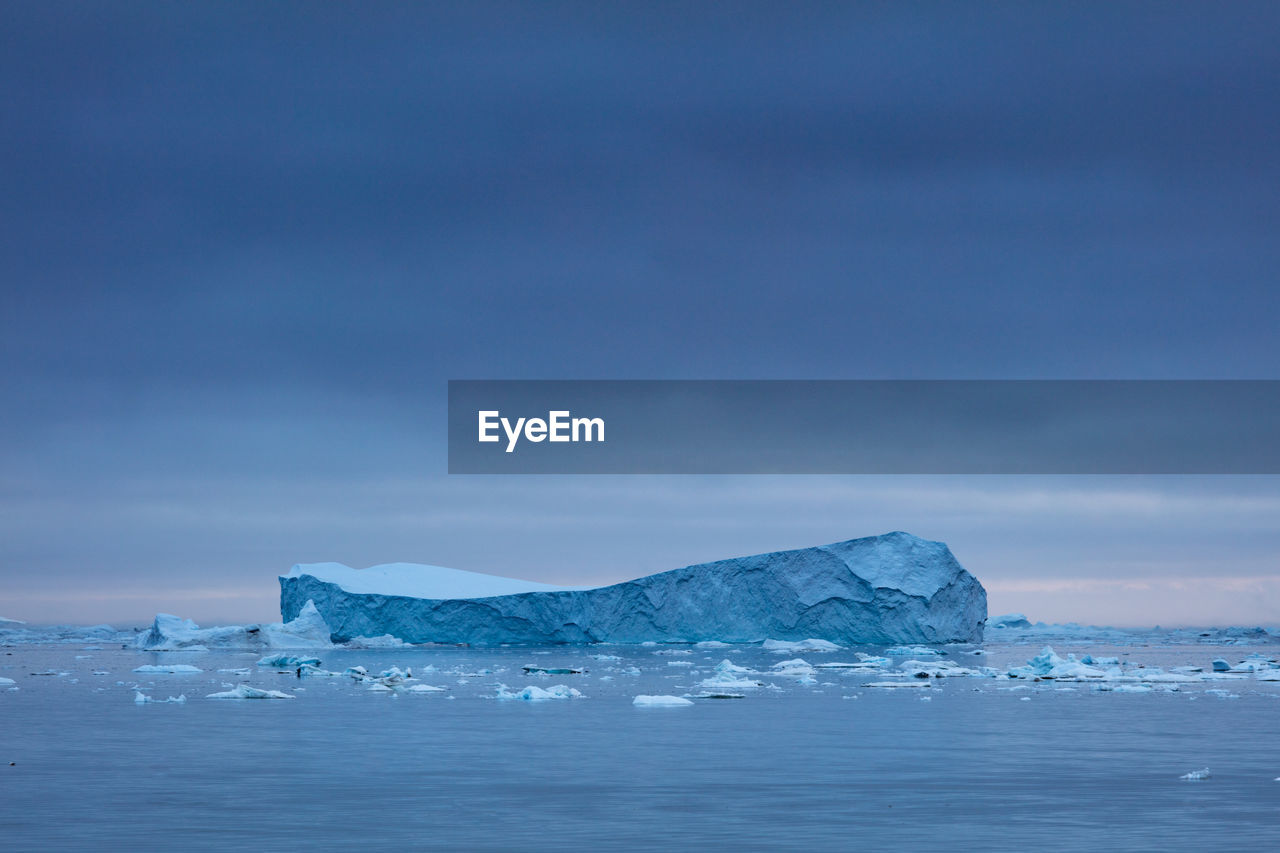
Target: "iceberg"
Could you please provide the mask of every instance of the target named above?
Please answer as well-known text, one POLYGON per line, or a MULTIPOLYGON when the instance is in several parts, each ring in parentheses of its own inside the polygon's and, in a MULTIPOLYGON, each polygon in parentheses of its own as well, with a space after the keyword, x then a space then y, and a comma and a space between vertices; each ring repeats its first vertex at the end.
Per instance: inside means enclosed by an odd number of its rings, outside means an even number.
POLYGON ((230 626, 201 629, 191 620, 167 614, 157 614, 150 629, 138 635, 134 643, 136 649, 152 651, 206 651, 210 649, 311 649, 332 647, 329 629, 313 602, 308 601, 298 608, 292 619, 281 624, 230 626))
POLYGON ((200 673, 204 670, 191 665, 181 664, 163 664, 159 665, 143 665, 135 668, 132 672, 143 674, 191 674, 200 673))
POLYGON ((280 579, 282 617, 288 620, 301 616, 307 602, 313 602, 336 642, 388 634, 408 643, 528 644, 682 642, 754 643, 770 639, 783 642, 820 641, 837 645, 980 642, 986 615, 986 590, 956 560, 946 545, 897 532, 822 546, 750 556, 690 566, 611 585, 589 588, 559 587, 444 568, 400 563, 358 570, 334 563, 298 565, 280 579))

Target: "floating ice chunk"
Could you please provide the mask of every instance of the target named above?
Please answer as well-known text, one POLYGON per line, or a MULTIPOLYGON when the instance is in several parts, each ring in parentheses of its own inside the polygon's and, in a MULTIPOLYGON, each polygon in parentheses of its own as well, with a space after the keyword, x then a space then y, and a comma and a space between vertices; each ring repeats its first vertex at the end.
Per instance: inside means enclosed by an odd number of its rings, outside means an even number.
POLYGON ((1187 781, 1201 781, 1210 778, 1211 774, 1209 768, 1206 767, 1202 769, 1189 772, 1179 777, 1180 780, 1187 781))
POLYGON ((522 667, 523 671, 527 674, 563 675, 570 674, 582 674, 587 671, 585 669, 568 667, 543 667, 530 664, 522 667))
POLYGON ((918 657, 947 655, 945 651, 922 646, 896 646, 885 649, 885 655, 893 657, 918 657))
POLYGON ((826 640, 811 638, 806 640, 796 641, 788 641, 768 639, 763 642, 762 649, 777 653, 787 653, 803 651, 818 652, 832 652, 840 650, 842 647, 826 640))
POLYGON ((405 688, 405 692, 418 693, 426 693, 445 692, 449 688, 422 684, 416 684, 405 688))
POLYGON ((166 699, 162 700, 154 698, 139 691, 135 691, 135 696, 134 700, 135 704, 165 704, 169 703, 180 704, 185 704, 186 700, 185 693, 176 697, 171 696, 166 699))
POLYGON ((674 661, 668 661, 667 666, 682 667, 691 667, 695 664, 691 661, 679 660, 674 661))
POLYGON ((633 705, 644 707, 666 707, 689 706, 694 704, 691 700, 673 695, 637 695, 633 701, 633 705))
POLYGON ((1171 684, 1172 683, 1196 683, 1204 680, 1200 677, 1195 675, 1176 673, 1167 673, 1157 669, 1149 671, 1145 671, 1138 674, 1142 682, 1171 684))
POLYGON ((5 686, 14 685, 16 682, 12 679, 4 677, 0 677, 0 686, 5 686))
POLYGON ((1267 671, 1259 672, 1256 677, 1260 681, 1275 682, 1280 681, 1280 669, 1272 669, 1267 671))
POLYGON ((617 661, 621 660, 621 657, 616 655, 600 654, 596 654, 591 656, 594 660, 601 661, 617 661))
POLYGON ((1030 628, 1031 624, 1025 615, 1020 613, 1010 613, 995 617, 988 620, 989 627, 1000 629, 1009 628, 1030 628))
POLYGON ((731 644, 715 640, 707 640, 705 641, 701 641, 695 644, 695 648, 708 649, 729 648, 731 644))
POLYGON ((343 644, 346 648, 362 650, 397 649, 412 648, 411 644, 405 642, 389 634, 372 637, 360 636, 354 637, 343 644))
POLYGON ((285 654, 267 655, 257 661, 257 666, 294 670, 305 666, 318 667, 321 662, 319 658, 294 656, 285 654))
POLYGON ((1231 667, 1230 663, 1224 659, 1219 658, 1212 661, 1212 668, 1214 672, 1225 672, 1230 671, 1231 667))
POLYGON ((746 689, 752 689, 762 686, 763 682, 736 678, 729 674, 712 676, 700 682, 699 687, 722 691, 727 691, 746 689))
POLYGON ((184 664, 161 664, 157 665, 144 665, 134 668, 132 672, 147 674, 193 674, 203 672, 203 670, 195 666, 184 664))
POLYGON ((1045 646, 1040 654, 1029 660, 1026 666, 1013 668, 1008 671, 1009 678, 1038 678, 1064 680, 1102 679, 1108 676, 1108 672, 1087 665, 1075 659, 1074 655, 1069 655, 1065 660, 1058 656, 1050 646, 1045 646))
POLYGON ((295 699, 292 695, 279 691, 256 688, 248 685, 241 684, 230 690, 208 694, 206 698, 224 700, 261 699, 295 699))
POLYGON ((727 659, 723 659, 715 668, 715 672, 719 674, 749 674, 754 672, 751 669, 736 665, 727 659))
POLYGON ((937 661, 928 662, 913 660, 909 660, 900 665, 900 669, 904 674, 918 678, 967 677, 987 677, 989 673, 976 669, 962 667, 951 662, 937 661))
POLYGON ((930 688, 932 685, 930 680, 911 680, 909 681, 885 681, 864 683, 864 687, 892 689, 893 688, 930 688))
POLYGON ((708 699, 740 699, 745 698, 745 694, 720 691, 708 691, 696 694, 692 694, 691 698, 708 699))
POLYGON ((1148 685, 1143 684, 1123 683, 1109 687, 1113 692, 1124 693, 1149 693, 1155 689, 1148 685))
POLYGON ((226 626, 201 629, 193 621, 168 614, 157 614, 150 629, 138 635, 135 640, 135 647, 144 650, 184 650, 188 651, 231 648, 248 649, 275 648, 279 649, 328 648, 332 646, 329 639, 329 629, 312 601, 307 601, 294 620, 281 624, 233 626, 226 626))
POLYGON ((882 667, 887 667, 891 663, 890 658, 882 656, 876 656, 860 652, 855 653, 860 662, 871 666, 882 667))
POLYGON ((546 689, 532 685, 516 692, 509 692, 505 685, 499 685, 496 698, 500 700, 537 701, 543 701, 555 699, 581 698, 583 694, 576 689, 563 685, 555 685, 546 689))

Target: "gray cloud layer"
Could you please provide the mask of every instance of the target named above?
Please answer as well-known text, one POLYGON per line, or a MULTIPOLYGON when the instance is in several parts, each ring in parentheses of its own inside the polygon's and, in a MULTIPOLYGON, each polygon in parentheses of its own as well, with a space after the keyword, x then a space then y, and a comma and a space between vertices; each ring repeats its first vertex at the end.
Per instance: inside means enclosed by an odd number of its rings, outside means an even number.
MULTIPOLYGON (((1252 480, 1123 483, 1048 480, 1035 486, 1037 517, 1007 510, 1029 486, 982 481, 618 480, 469 481, 444 478, 444 380, 471 377, 1069 377, 1273 378, 1277 357, 1278 82, 1275 4, 1188 5, 778 6, 608 8, 469 4, 463 9, 256 4, 206 6, 36 3, 5 9, 0 52, 6 120, 0 128, 0 235, 6 259, 0 320, 0 574, 4 615, 42 619, 140 618, 159 607, 227 617, 270 610, 272 573, 304 559, 413 559, 554 578, 606 579, 718 556, 903 528, 952 540, 980 577, 1152 576, 1275 575, 1274 523, 1246 506, 1273 500, 1273 485, 1252 480), (1079 504, 1115 505, 1115 494, 1139 496, 1112 514, 1081 512, 1079 504), (1079 542, 1097 540, 1111 556, 1083 556, 1079 542), (168 589, 172 606, 143 594, 168 589)), ((1082 597, 1079 619, 1109 612, 1082 597)))

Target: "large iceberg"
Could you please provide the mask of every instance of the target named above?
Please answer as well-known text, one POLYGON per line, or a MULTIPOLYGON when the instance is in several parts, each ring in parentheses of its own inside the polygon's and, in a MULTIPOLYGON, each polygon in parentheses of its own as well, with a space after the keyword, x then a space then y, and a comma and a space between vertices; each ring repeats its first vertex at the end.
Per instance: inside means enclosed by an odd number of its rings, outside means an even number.
POLYGON ((743 557, 691 566, 612 585, 590 588, 566 588, 443 568, 402 563, 357 570, 335 563, 298 565, 280 579, 282 618, 294 620, 311 600, 337 641, 388 634, 407 642, 494 644, 686 642, 708 641, 821 640, 844 644, 981 642, 987 599, 982 585, 956 561, 946 545, 898 532, 829 545, 743 557))

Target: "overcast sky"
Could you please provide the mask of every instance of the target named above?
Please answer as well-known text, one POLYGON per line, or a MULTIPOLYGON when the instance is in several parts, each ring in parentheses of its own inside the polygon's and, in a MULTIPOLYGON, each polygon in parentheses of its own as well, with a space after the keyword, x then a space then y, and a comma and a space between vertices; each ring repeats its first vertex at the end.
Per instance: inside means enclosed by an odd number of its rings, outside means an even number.
POLYGON ((143 622, 158 610, 214 621, 276 618, 279 574, 298 561, 427 562, 557 582, 606 582, 710 559, 904 529, 946 542, 989 589, 992 611, 1024 610, 1034 619, 1129 624, 1280 623, 1280 481, 1273 477, 509 477, 446 476, 444 388, 449 378, 1275 378, 1280 358, 1280 109, 1279 5, 1259 4, 644 4, 643 10, 545 4, 412 7, 407 4, 114 4, 8 3, 0 15, 0 615, 38 622, 143 622))

